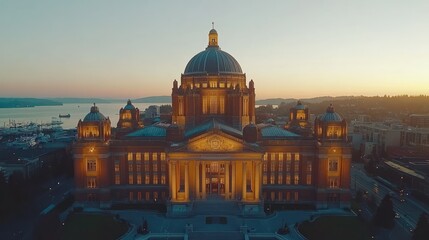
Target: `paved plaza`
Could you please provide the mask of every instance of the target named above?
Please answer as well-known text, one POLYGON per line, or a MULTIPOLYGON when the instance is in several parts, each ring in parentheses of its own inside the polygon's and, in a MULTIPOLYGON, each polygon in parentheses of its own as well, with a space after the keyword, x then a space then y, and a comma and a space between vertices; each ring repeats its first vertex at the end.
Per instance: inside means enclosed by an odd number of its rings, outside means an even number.
POLYGON ((222 209, 222 204, 219 204, 217 208, 210 204, 210 209, 206 209, 200 213, 194 213, 192 216, 176 218, 168 217, 164 214, 152 211, 142 210, 102 210, 95 208, 86 208, 84 211, 88 212, 99 211, 117 214, 123 219, 130 223, 131 227, 127 234, 125 234, 121 239, 137 239, 141 240, 150 239, 202 239, 206 240, 213 239, 220 239, 224 240, 231 239, 303 239, 301 235, 295 230, 295 224, 323 215, 353 215, 351 212, 340 209, 335 209, 312 211, 293 211, 291 210, 279 211, 264 217, 244 217, 233 214, 230 214, 226 211, 220 211, 216 208, 222 209), (144 220, 147 220, 149 233, 145 235, 137 234, 137 228, 142 225, 144 220), (277 230, 286 224, 289 227, 290 233, 285 235, 276 234, 277 230))

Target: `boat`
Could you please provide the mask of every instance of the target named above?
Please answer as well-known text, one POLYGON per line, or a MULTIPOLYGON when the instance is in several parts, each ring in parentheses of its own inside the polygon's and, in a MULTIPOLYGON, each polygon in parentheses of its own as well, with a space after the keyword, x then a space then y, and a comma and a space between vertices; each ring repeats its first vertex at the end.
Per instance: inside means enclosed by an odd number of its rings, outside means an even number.
POLYGON ((70 118, 71 115, 69 114, 59 114, 59 118, 70 118))

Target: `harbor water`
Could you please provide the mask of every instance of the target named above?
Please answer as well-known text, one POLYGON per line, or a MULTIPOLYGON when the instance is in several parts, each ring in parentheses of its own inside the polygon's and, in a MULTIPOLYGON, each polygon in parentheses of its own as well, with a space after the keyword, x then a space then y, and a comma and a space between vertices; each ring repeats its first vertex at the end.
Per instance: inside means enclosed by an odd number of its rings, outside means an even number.
MULTIPOLYGON (((25 108, 0 108, 0 128, 12 126, 13 123, 20 124, 28 124, 32 122, 38 124, 48 124, 54 121, 62 121, 61 127, 64 129, 69 129, 76 128, 79 119, 83 119, 90 110, 90 109, 93 104, 87 103, 81 103, 67 104, 59 106, 40 106, 25 108), (59 118, 59 114, 70 114, 70 118, 59 118)), ((97 104, 100 111, 104 116, 109 117, 113 128, 116 125, 119 119, 119 110, 126 105, 126 101, 125 103, 103 103, 97 104)), ((136 107, 142 112, 151 105, 165 105, 168 103, 132 103, 136 107)))

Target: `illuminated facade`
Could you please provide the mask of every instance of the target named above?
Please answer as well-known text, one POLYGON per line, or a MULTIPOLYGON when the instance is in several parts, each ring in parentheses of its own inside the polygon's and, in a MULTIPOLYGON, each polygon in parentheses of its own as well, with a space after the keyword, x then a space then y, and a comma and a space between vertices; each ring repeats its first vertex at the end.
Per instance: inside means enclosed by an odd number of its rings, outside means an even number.
MULTIPOLYGON (((74 155, 76 187, 75 194, 77 201, 83 203, 94 202, 103 207, 127 203, 137 204, 158 203, 166 204, 171 215, 190 214, 194 202, 215 199, 235 202, 240 205, 244 215, 258 215, 262 213, 264 203, 279 204, 307 204, 322 208, 331 206, 340 207, 349 206, 350 165, 351 155, 350 148, 346 141, 346 123, 330 106, 326 113, 317 118, 315 125, 315 135, 302 135, 268 124, 255 124, 255 88, 252 80, 246 85, 246 77, 237 61, 231 55, 219 49, 217 32, 213 28, 209 34, 209 43, 207 48, 193 57, 187 65, 179 83, 174 79, 172 91, 172 124, 161 123, 143 127, 135 108, 130 101, 120 112, 120 119, 111 137, 110 120, 102 115, 96 106, 91 107, 91 111, 78 125, 78 139, 74 146, 74 155)), ((294 114, 299 126, 308 128, 308 108, 294 114)))

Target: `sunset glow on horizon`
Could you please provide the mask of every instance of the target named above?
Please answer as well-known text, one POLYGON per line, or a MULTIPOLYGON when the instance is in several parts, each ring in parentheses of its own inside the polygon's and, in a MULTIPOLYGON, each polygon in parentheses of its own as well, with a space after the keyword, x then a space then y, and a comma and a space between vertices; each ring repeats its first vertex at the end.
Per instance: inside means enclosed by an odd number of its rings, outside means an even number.
POLYGON ((239 62, 248 80, 254 79, 257 99, 276 98, 306 98, 319 96, 429 95, 429 2, 425 1, 295 1, 233 1, 188 1, 184 2, 172 1, 89 1, 58 2, 54 1, 0 1, 0 97, 71 97, 136 98, 171 94, 173 79, 179 80, 188 61, 207 46, 207 36, 213 20, 219 35, 219 46, 239 62))

